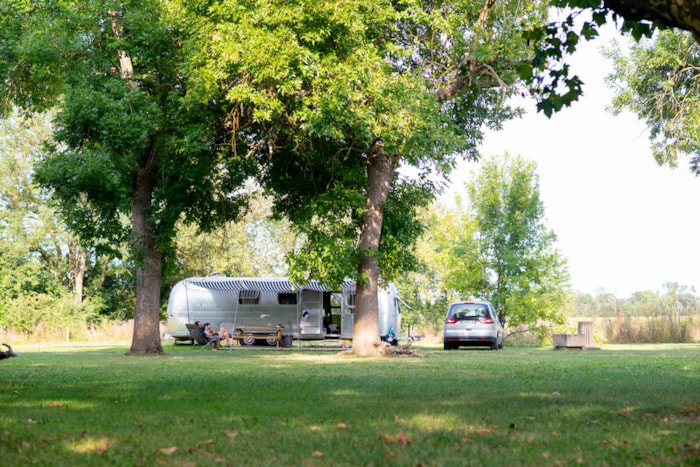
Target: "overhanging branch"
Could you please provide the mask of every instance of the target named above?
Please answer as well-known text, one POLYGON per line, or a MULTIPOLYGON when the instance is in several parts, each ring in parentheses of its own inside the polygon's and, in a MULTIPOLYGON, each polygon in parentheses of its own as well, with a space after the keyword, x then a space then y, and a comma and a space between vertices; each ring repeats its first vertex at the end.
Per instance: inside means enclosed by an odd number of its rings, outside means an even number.
POLYGON ((637 0, 604 0, 604 6, 628 20, 635 21, 650 21, 661 25, 691 31, 700 43, 700 0, 671 0, 659 1, 637 0))

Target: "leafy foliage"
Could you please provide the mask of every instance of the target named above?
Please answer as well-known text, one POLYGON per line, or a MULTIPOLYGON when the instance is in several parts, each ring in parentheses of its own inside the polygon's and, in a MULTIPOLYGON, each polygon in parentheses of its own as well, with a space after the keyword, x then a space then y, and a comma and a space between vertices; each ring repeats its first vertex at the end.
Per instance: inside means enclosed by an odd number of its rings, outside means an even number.
POLYGON ((608 49, 608 56, 614 60, 615 71, 607 79, 616 92, 612 108, 616 115, 624 110, 630 110, 645 122, 650 131, 653 155, 658 163, 676 167, 680 156, 687 155, 690 159, 690 168, 696 175, 700 175, 700 76, 698 70, 700 63, 700 47, 690 33, 673 30, 661 31, 651 39, 633 45, 628 57, 618 48, 608 49))
POLYGON ((661 292, 648 290, 634 292, 629 298, 618 298, 608 292, 602 291, 594 295, 577 293, 573 296, 568 314, 575 317, 613 317, 620 314, 638 317, 673 316, 687 316, 692 317, 700 314, 700 299, 696 296, 694 288, 683 286, 672 282, 668 282, 663 285, 661 292))
POLYGON ((51 149, 51 155, 38 170, 38 180, 53 189, 64 214, 71 218, 71 227, 85 238, 102 239, 105 246, 116 245, 126 237, 122 215, 129 214, 135 168, 156 164, 158 179, 153 190, 153 203, 149 211, 149 226, 161 248, 167 251, 175 224, 183 213, 187 222, 197 221, 202 228, 211 228, 219 219, 234 218, 239 201, 233 196, 245 175, 240 164, 229 158, 222 129, 226 114, 215 102, 197 103, 186 100, 188 78, 180 68, 186 56, 181 44, 187 36, 186 17, 170 14, 158 1, 121 2, 118 6, 106 1, 83 5, 79 2, 45 2, 25 13, 17 12, 9 19, 23 24, 16 32, 14 54, 17 63, 2 82, 16 87, 2 94, 4 99, 13 99, 36 110, 58 102, 56 142, 51 149), (126 80, 114 62, 125 48, 134 66, 133 76, 126 80), (52 73, 60 90, 46 86, 39 69, 52 73))
POLYGON ((53 331, 57 330, 65 332, 67 328, 73 331, 74 337, 79 336, 85 338, 84 333, 90 324, 98 321, 102 304, 98 298, 82 304, 76 304, 70 294, 40 293, 25 293, 5 302, 0 305, 0 324, 3 328, 30 335, 37 339, 42 339, 46 337, 53 331))
MULTIPOLYGON (((538 100, 537 109, 548 117, 577 101, 583 93, 583 83, 579 77, 571 74, 567 59, 574 53, 581 40, 589 41, 599 35, 598 30, 606 22, 617 22, 623 19, 619 14, 610 11, 606 4, 596 0, 557 0, 552 3, 554 7, 563 8, 564 20, 554 21, 544 25, 534 24, 524 32, 524 38, 534 46, 534 54, 531 61, 519 67, 520 76, 530 87, 532 95, 538 100)), ((624 20, 620 28, 621 32, 629 33, 637 40, 651 35, 653 28, 648 22, 630 21, 624 20)))
POLYGON ((0 122, 0 236, 1 252, 0 265, 0 295, 4 304, 4 324, 17 329, 24 328, 24 323, 9 317, 25 312, 31 315, 26 322, 36 325, 38 320, 46 327, 56 323, 55 314, 57 309, 69 311, 90 320, 95 320, 101 317, 133 317, 133 309, 126 312, 133 282, 128 279, 131 271, 112 257, 103 254, 70 232, 57 214, 48 192, 33 182, 34 164, 41 159, 45 143, 52 139, 51 113, 24 116, 14 112, 0 122), (76 303, 73 307, 57 306, 56 303, 71 300, 76 303), (90 312, 79 313, 81 306, 90 312), (48 309, 36 309, 44 305, 48 309))
POLYGON ((443 279, 446 271, 465 266, 459 258, 450 254, 449 245, 455 242, 455 235, 472 227, 469 219, 456 210, 452 210, 435 202, 420 211, 418 219, 424 224, 425 231, 416 244, 416 256, 420 263, 417 269, 403 277, 397 285, 401 297, 409 306, 402 310, 402 325, 421 332, 437 333, 442 330, 446 311, 450 303, 459 299, 458 295, 446 285, 443 279))
POLYGON ((63 250, 69 242, 69 235, 54 218, 56 214, 49 205, 47 193, 34 187, 32 181, 32 165, 37 158, 43 142, 51 133, 47 115, 26 119, 14 113, 0 121, 0 295, 3 301, 13 299, 28 291, 43 292, 62 286, 63 279, 67 277, 67 267, 64 263, 63 250))
POLYGON ((188 277, 205 276, 220 274, 225 276, 274 277, 285 276, 287 271, 286 255, 294 250, 298 242, 298 237, 286 220, 275 220, 271 218, 271 200, 265 197, 253 186, 247 185, 246 190, 250 192, 250 201, 245 212, 237 222, 230 222, 210 232, 201 232, 193 225, 178 225, 178 233, 176 241, 176 261, 174 270, 168 273, 168 283, 173 283, 188 277))
POLYGON ((249 174, 243 160, 234 156, 230 142, 224 96, 218 93, 205 101, 189 99, 190 76, 186 66, 196 47, 191 47, 197 18, 187 9, 161 0, 87 1, 48 0, 40 3, 11 2, 8 9, 3 2, 1 22, 9 27, 0 30, 3 59, 10 58, 13 65, 0 67, 0 99, 3 109, 13 102, 29 111, 57 106, 55 141, 36 171, 36 180, 51 190, 70 229, 84 240, 95 243, 113 255, 128 241, 132 260, 137 264, 137 291, 134 351, 140 353, 161 351, 158 324, 159 289, 163 260, 173 259, 173 240, 177 222, 197 223, 202 230, 210 230, 224 221, 234 220, 245 200, 237 190, 249 174))
MULTIPOLYGON (((528 50, 511 28, 518 25, 513 14, 538 22, 542 16, 541 4, 504 2, 479 26, 477 21, 484 7, 481 2, 459 1, 428 3, 409 1, 400 3, 368 1, 346 2, 307 1, 303 2, 215 3, 200 26, 209 36, 208 44, 194 63, 200 77, 193 90, 204 99, 223 88, 236 116, 237 140, 247 145, 260 165, 260 181, 274 197, 276 213, 288 216, 305 236, 308 245, 292 256, 292 268, 299 277, 320 276, 333 281, 357 274, 357 266, 362 254, 356 243, 366 209, 368 157, 373 147, 405 164, 448 173, 457 157, 474 157, 484 126, 498 127, 501 121, 518 113, 502 104, 516 78, 512 63, 524 57, 528 50), (458 91, 448 95, 437 92, 459 81, 458 91), (482 71, 470 75, 472 67, 482 71)), ((417 236, 411 203, 424 203, 431 187, 403 180, 390 189, 379 253, 380 267, 385 278, 411 266, 408 248, 417 236)))
POLYGON ((440 277, 447 289, 454 290, 463 300, 474 297, 492 301, 501 318, 507 318, 511 330, 523 325, 534 331, 545 333, 549 325, 562 322, 564 305, 568 288, 568 274, 565 261, 554 247, 555 235, 543 225, 544 209, 539 196, 539 188, 535 164, 519 158, 505 155, 484 161, 478 174, 467 183, 469 198, 468 208, 438 216, 434 224, 439 226, 431 230, 431 235, 438 258, 440 277))

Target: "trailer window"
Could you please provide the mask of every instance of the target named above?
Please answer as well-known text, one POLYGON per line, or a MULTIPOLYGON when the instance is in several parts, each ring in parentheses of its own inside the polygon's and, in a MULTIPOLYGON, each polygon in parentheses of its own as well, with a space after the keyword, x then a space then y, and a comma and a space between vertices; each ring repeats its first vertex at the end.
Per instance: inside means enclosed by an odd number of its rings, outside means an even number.
POLYGON ((297 294, 295 293, 279 293, 278 296, 278 304, 283 305, 296 305, 297 303, 297 294))
POLYGON ((355 305, 355 293, 349 293, 346 295, 347 305, 350 307, 354 307, 355 305))
POLYGON ((260 296, 260 291, 254 290, 239 290, 239 304, 259 304, 260 296))

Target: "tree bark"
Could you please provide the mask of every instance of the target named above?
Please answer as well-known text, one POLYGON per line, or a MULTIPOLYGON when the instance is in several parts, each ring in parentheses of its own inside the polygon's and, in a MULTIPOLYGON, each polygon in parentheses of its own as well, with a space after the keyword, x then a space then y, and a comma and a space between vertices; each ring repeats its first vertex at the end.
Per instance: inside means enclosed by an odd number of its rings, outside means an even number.
POLYGON ((77 241, 72 240, 69 247, 70 255, 70 267, 72 283, 74 297, 74 301, 78 306, 83 302, 84 282, 87 266, 87 251, 79 246, 77 241))
POLYGON ((159 354, 163 352, 160 336, 160 290, 162 271, 162 255, 155 247, 153 235, 148 225, 147 212, 151 204, 154 181, 153 168, 138 168, 135 175, 135 195, 131 203, 132 219, 132 250, 136 252, 140 262, 137 271, 136 305, 134 319, 134 328, 130 353, 142 355, 147 354, 159 354))
MULTIPOLYGON (((151 140, 142 165, 136 167, 134 174, 134 197, 131 202, 132 228, 132 249, 139 263, 136 275, 136 301, 134 319, 134 328, 130 353, 142 355, 163 353, 160 335, 160 289, 162 274, 162 255, 156 248, 153 234, 148 224, 148 211, 151 207, 153 191, 156 181, 156 165, 154 161, 156 154, 151 140)), ((118 50, 121 78, 129 82, 134 75, 133 62, 125 50, 118 50)), ((116 39, 121 39, 122 28, 119 22, 119 11, 109 10, 112 17, 112 31, 116 39)))
POLYGON ((366 356, 378 354, 376 344, 380 341, 378 319, 378 261, 377 257, 383 221, 384 206, 390 190, 394 168, 397 158, 387 156, 381 152, 381 143, 376 143, 369 153, 367 167, 367 210, 363 216, 359 240, 362 258, 358 271, 358 278, 356 294, 356 303, 353 334, 353 351, 355 355, 366 356))

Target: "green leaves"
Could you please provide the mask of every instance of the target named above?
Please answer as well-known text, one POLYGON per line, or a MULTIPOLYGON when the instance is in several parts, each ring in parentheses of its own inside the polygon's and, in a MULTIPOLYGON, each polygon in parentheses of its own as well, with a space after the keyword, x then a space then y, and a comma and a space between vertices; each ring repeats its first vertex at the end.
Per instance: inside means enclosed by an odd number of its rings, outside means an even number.
POLYGON ((35 7, 12 37, 5 36, 18 62, 17 67, 6 69, 0 83, 13 83, 10 92, 1 95, 27 107, 58 103, 56 144, 39 170, 39 181, 52 188, 72 226, 88 238, 102 238, 105 243, 113 243, 124 238, 123 216, 130 213, 133 190, 142 189, 149 191, 148 228, 164 252, 170 248, 175 224, 184 213, 187 222, 196 221, 205 229, 234 217, 241 202, 233 193, 247 176, 245 164, 230 157, 233 147, 225 144, 230 137, 224 130, 227 112, 223 107, 224 95, 209 95, 206 102, 190 101, 187 91, 193 77, 187 74, 191 41, 196 41, 192 27, 199 20, 181 11, 175 15, 160 1, 123 2, 117 10, 108 0, 76 8, 72 2, 49 1, 35 7), (141 170, 159 174, 143 186, 135 186, 135 174, 141 170), (133 73, 125 78, 124 69, 133 66, 133 73))
MULTIPOLYGON (((260 165, 260 181, 275 197, 276 213, 288 215, 310 242, 292 261, 306 274, 354 275, 356 267, 345 258, 356 261, 359 255, 354 251, 366 207, 368 151, 377 143, 383 153, 409 164, 449 171, 458 156, 475 157, 483 126, 496 126, 514 114, 500 105, 510 88, 465 86, 463 92, 442 103, 436 99, 435 90, 465 70, 465 56, 485 62, 504 83, 512 83, 512 70, 501 63, 511 63, 524 56, 525 49, 509 28, 515 19, 505 10, 494 11, 484 40, 467 40, 476 30, 475 22, 483 6, 480 2, 454 1, 435 9, 413 1, 399 5, 383 1, 328 2, 316 0, 288 2, 223 2, 213 6, 212 24, 199 23, 208 35, 190 64, 198 70, 192 85, 199 96, 208 96, 219 88, 242 121, 236 138, 250 144, 251 154, 260 165), (328 266, 332 252, 337 254, 338 268, 328 266), (442 36, 443 45, 434 40, 442 36)), ((415 205, 425 202, 427 185, 417 182, 400 184, 391 189, 379 255, 385 277, 412 266, 414 260, 408 249, 420 230, 412 219, 415 205)), ((531 5, 521 10, 518 2, 507 2, 506 10, 518 10, 522 16, 538 18, 539 9, 531 5)))
POLYGON ((578 76, 570 76, 570 68, 565 62, 566 57, 575 52, 581 38, 590 40, 598 36, 597 28, 605 18, 605 11, 597 10, 592 21, 575 22, 578 12, 570 13, 564 21, 531 28, 524 33, 524 38, 535 45, 535 53, 530 66, 520 66, 518 70, 520 78, 530 86, 531 92, 538 100, 537 109, 542 112, 548 117, 575 102, 582 94, 582 83, 578 76))
POLYGON ((660 32, 651 40, 643 41, 632 47, 630 55, 626 56, 618 49, 607 50, 608 56, 614 60, 615 71, 607 80, 616 90, 612 108, 616 113, 626 109, 636 113, 649 127, 653 155, 659 164, 665 164, 676 167, 680 156, 690 156, 691 171, 700 175, 700 141, 697 136, 700 129, 700 99, 697 70, 700 63, 700 50, 693 36, 688 33, 666 30, 660 32))
POLYGON ((439 276, 446 288, 454 290, 463 300, 473 297, 491 300, 497 308, 501 317, 507 317, 511 326, 536 326, 539 319, 554 324, 562 319, 560 308, 564 301, 568 278, 565 261, 553 247, 555 236, 543 226, 544 208, 539 196, 539 186, 535 164, 517 157, 505 155, 485 161, 480 170, 467 184, 469 199, 469 208, 437 215, 429 232, 438 258, 436 262, 439 276))
MULTIPOLYGON (((530 86, 531 92, 537 99, 537 109, 548 117, 577 101, 582 94, 582 83, 578 77, 569 75, 569 68, 565 62, 568 56, 575 52, 581 38, 589 41, 598 36, 598 28, 607 22, 610 16, 614 22, 621 18, 618 14, 610 12, 605 5, 595 0, 556 0, 552 6, 566 9, 567 15, 563 21, 550 23, 543 26, 537 25, 526 30, 523 35, 525 40, 534 45, 534 54, 530 67, 522 66, 518 68, 519 77, 530 86), (581 19, 585 14, 591 14, 590 19, 581 19)), ((620 29, 624 33, 629 33, 637 42, 643 37, 650 37, 653 31, 653 26, 646 22, 624 20, 620 29)))

